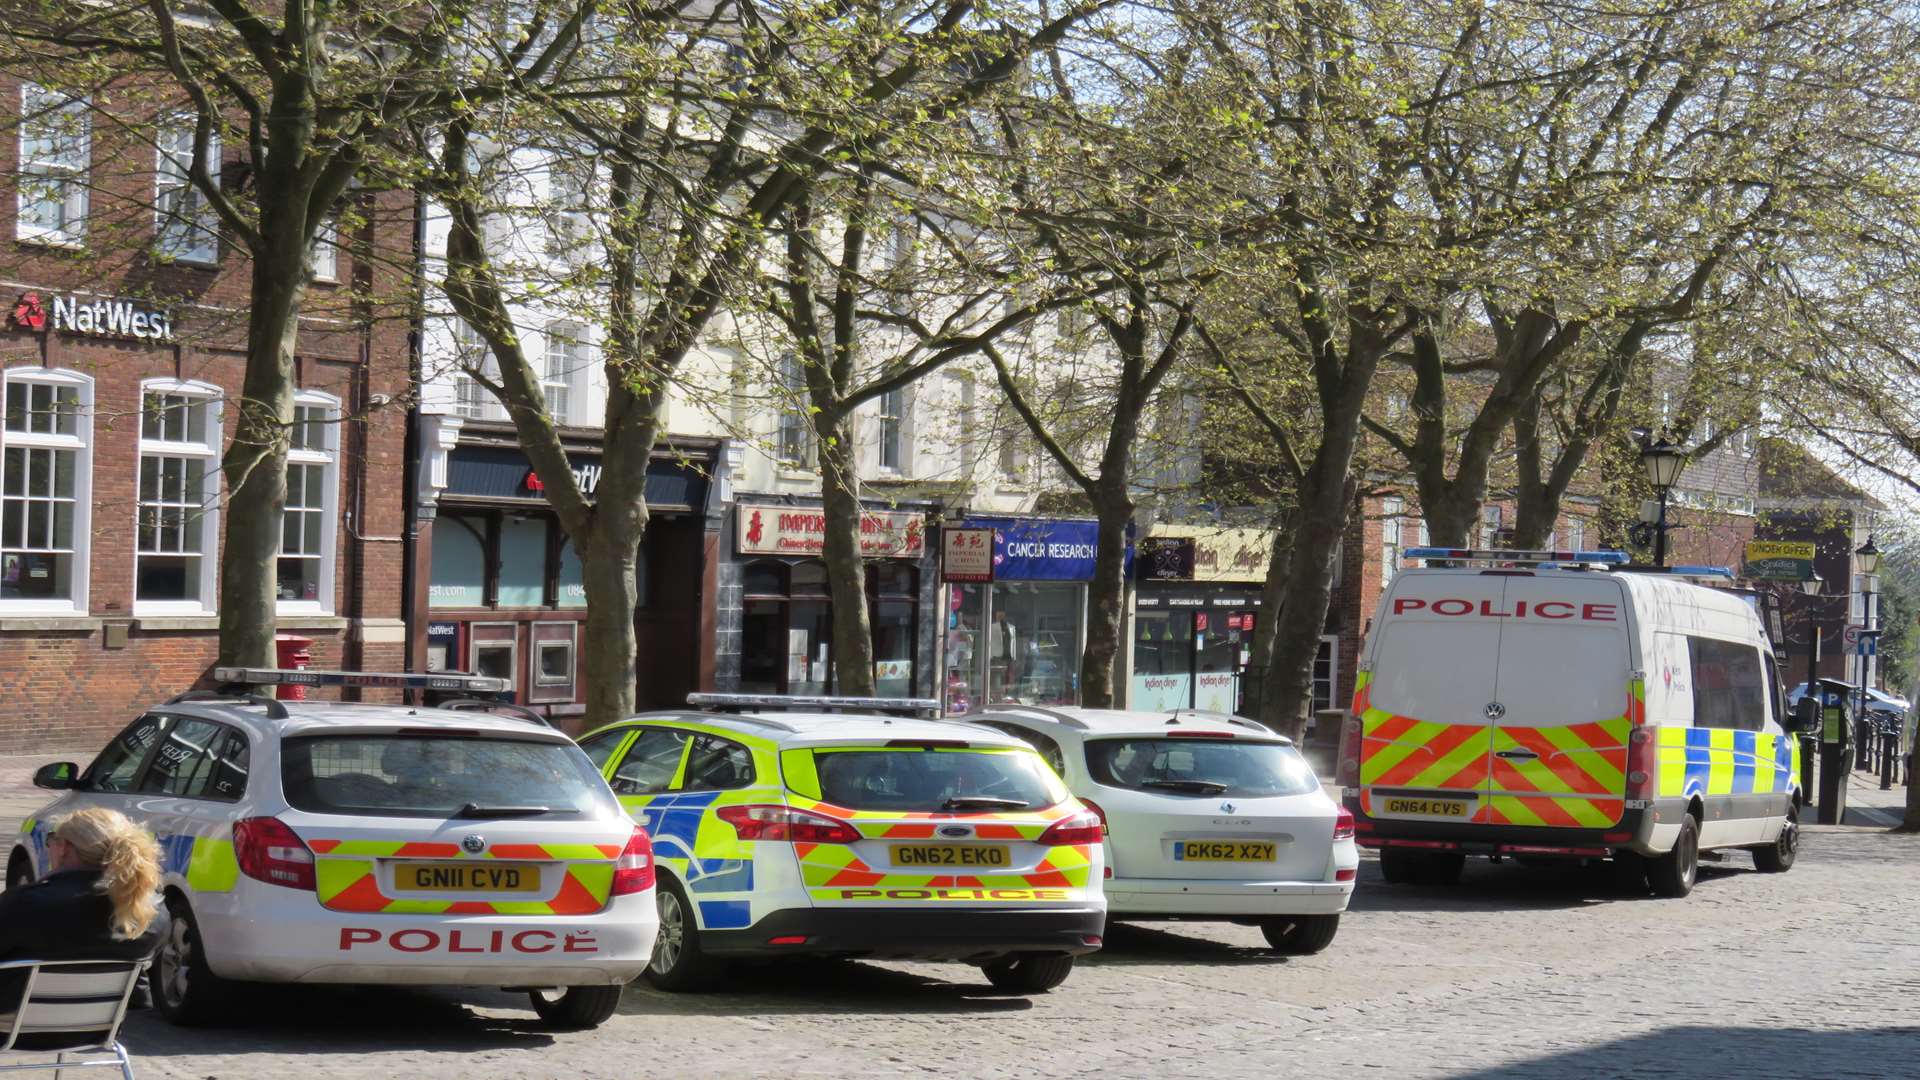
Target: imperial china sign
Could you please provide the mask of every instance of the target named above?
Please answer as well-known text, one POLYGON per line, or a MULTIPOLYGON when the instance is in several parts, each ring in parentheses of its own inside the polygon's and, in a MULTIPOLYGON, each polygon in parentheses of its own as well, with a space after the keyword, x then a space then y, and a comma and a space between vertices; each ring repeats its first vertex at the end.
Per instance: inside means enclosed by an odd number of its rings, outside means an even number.
POLYGON ((19 297, 8 320, 14 328, 37 332, 49 330, 103 337, 172 342, 174 336, 170 315, 128 300, 112 299, 86 301, 76 296, 54 296, 45 301, 39 292, 28 292, 19 297))
MULTIPOLYGON (((737 509, 736 536, 738 554, 819 555, 824 549, 826 522, 824 512, 818 508, 740 505, 737 509)), ((924 515, 916 513, 896 512, 863 512, 859 542, 863 557, 920 558, 924 551, 924 515)))

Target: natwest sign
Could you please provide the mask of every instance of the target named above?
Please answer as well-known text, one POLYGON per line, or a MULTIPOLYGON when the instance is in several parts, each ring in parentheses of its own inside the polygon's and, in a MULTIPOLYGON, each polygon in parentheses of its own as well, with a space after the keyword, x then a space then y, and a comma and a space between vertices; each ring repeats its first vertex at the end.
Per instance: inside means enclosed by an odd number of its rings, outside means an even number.
MULTIPOLYGON (((736 547, 739 554, 818 555, 824 550, 827 525, 824 510, 807 507, 741 505, 737 507, 736 547)), ((863 512, 859 537, 860 553, 866 557, 920 558, 924 547, 924 515, 914 512, 863 512)))
POLYGON ((14 328, 35 331, 51 330, 95 336, 171 342, 174 336, 170 316, 166 313, 129 300, 116 299, 84 300, 76 296, 52 296, 46 300, 37 292, 26 292, 18 298, 8 320, 14 328))

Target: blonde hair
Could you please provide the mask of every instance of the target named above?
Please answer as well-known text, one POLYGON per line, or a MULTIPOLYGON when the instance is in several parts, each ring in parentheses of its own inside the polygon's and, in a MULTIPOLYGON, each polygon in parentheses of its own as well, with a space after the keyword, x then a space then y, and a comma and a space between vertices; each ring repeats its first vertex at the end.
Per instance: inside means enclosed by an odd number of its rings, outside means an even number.
POLYGON ((153 835, 113 809, 95 807, 75 811, 52 825, 51 835, 70 846, 83 865, 104 871, 100 889, 113 903, 109 929, 114 940, 132 940, 145 932, 158 915, 158 890, 161 882, 160 847, 153 835))

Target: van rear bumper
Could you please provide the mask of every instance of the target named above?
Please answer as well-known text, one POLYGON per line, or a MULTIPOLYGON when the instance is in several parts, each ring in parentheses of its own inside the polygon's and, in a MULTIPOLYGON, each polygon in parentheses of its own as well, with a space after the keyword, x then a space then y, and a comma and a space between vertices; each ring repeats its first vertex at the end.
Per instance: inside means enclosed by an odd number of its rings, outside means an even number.
POLYGON ((931 904, 915 908, 859 907, 783 909, 771 913, 746 930, 702 931, 701 946, 709 954, 735 957, 813 955, 872 958, 983 961, 1018 952, 1085 954, 1098 950, 1107 916, 1103 906, 1022 909, 954 908, 931 904))
POLYGON ((1356 795, 1346 795, 1342 802, 1355 817, 1356 843, 1367 848, 1401 847, 1485 855, 1526 855, 1584 857, 1605 857, 1618 848, 1648 853, 1653 816, 1645 809, 1627 808, 1618 823, 1599 829, 1469 824, 1455 821, 1376 818, 1365 814, 1356 795))

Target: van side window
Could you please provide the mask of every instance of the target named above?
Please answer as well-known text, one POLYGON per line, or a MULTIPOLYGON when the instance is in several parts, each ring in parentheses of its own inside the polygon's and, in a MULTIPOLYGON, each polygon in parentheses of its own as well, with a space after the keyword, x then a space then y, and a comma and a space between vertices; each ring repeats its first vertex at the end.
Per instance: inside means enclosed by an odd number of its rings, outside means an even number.
POLYGON ((1786 722, 1787 714, 1779 676, 1777 660, 1773 655, 1768 654, 1764 656, 1767 683, 1768 703, 1772 718, 1784 726, 1786 722))
POLYGON ((1758 731, 1764 726, 1766 683, 1758 650, 1752 645, 1688 636, 1696 727, 1758 731))

